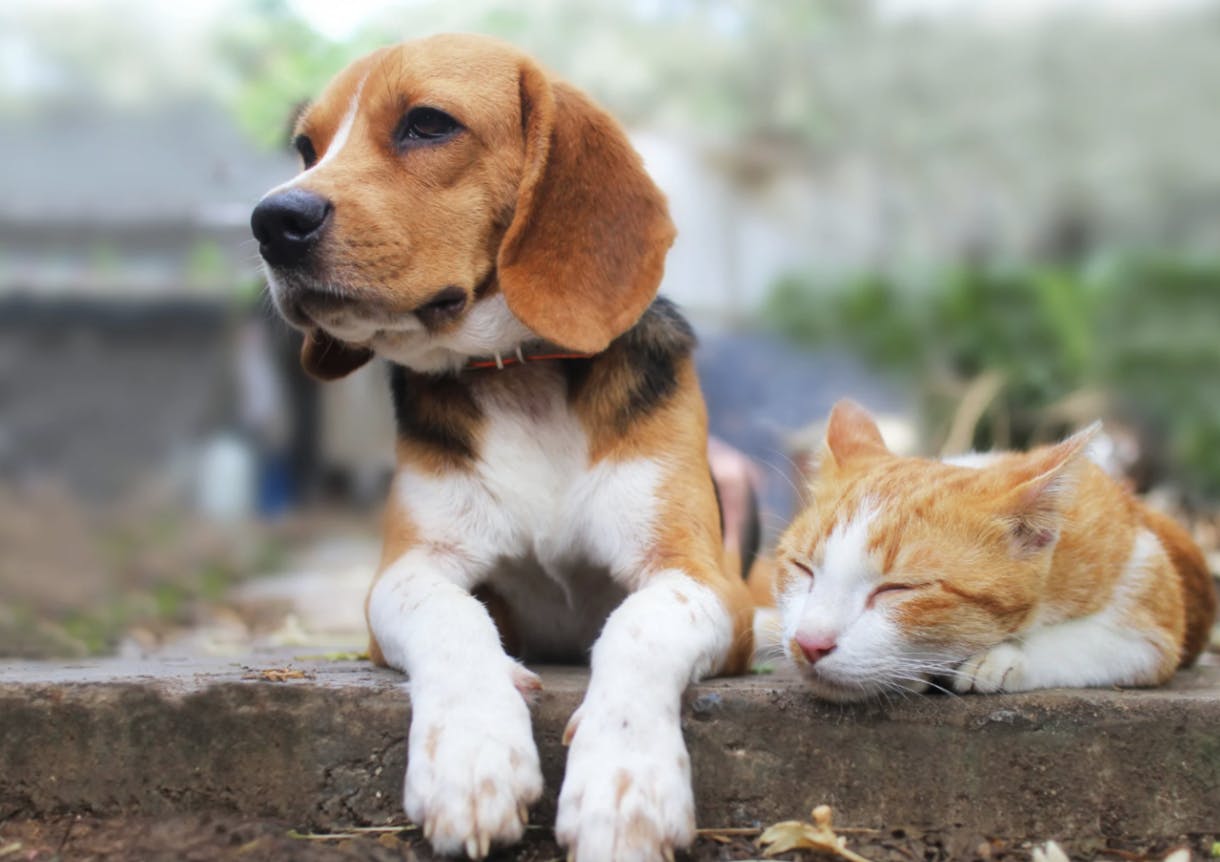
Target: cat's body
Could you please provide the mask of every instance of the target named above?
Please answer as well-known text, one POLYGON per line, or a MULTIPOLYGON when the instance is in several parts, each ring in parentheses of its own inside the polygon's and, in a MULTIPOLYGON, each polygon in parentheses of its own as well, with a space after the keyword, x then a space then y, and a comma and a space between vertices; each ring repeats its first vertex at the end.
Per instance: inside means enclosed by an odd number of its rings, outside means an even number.
POLYGON ((923 689, 933 677, 947 677, 958 691, 1014 691, 1057 686, 1150 685, 1161 683, 1199 656, 1214 616, 1216 598, 1203 556, 1182 527, 1152 511, 1101 471, 1085 454, 1093 428, 1051 448, 946 461, 896 457, 886 449, 872 419, 859 406, 843 401, 832 412, 820 469, 811 487, 812 502, 787 530, 778 548, 776 580, 785 649, 820 696, 851 701, 887 691, 923 689))

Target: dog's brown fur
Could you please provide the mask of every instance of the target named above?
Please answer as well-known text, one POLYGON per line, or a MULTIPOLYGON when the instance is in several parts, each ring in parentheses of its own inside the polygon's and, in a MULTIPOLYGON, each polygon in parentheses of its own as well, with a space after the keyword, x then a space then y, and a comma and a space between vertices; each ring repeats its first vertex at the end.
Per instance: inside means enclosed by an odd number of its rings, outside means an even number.
MULTIPOLYGON (((569 724, 573 743, 556 832, 578 859, 661 858, 694 836, 688 765, 677 721, 681 685, 702 673, 744 671, 752 652, 752 604, 737 552, 727 552, 707 455, 707 418, 692 359, 695 336, 671 304, 655 297, 675 232, 662 196, 616 122, 578 91, 555 79, 515 48, 480 36, 438 36, 378 51, 342 71, 298 123, 297 140, 308 170, 273 194, 327 208, 310 235, 262 232, 273 242, 294 243, 286 264, 272 265, 274 296, 285 317, 306 331, 302 365, 323 380, 350 373, 378 353, 391 360, 401 488, 387 504, 383 558, 367 603, 371 659, 429 678, 412 682, 417 707, 449 683, 437 670, 465 644, 498 693, 497 727, 516 721, 506 739, 444 731, 433 712, 411 731, 404 805, 440 850, 484 857, 491 842, 516 840, 542 781, 516 693, 538 681, 519 667, 507 694, 491 622, 505 651, 519 658, 580 659, 593 650, 588 715, 569 724), (538 500, 579 507, 579 513, 554 510, 476 544, 480 518, 529 512, 538 500), (621 680, 652 678, 640 722, 598 727, 608 709, 639 708, 621 680), (562 581, 567 600, 540 599, 529 579, 542 564, 537 543, 553 540, 562 551, 547 557, 541 577, 562 581), (637 781, 636 802, 594 800, 607 769, 637 781), (407 121, 424 107, 456 120, 430 141, 407 121), (449 740, 450 790, 430 776, 433 736, 449 740), (664 761, 633 772, 618 754, 656 744, 664 761), (488 800, 459 759, 466 756, 495 779, 488 800), (572 618, 556 640, 538 635, 559 613, 572 618), (514 360, 503 370, 500 350, 549 356, 545 361, 514 360), (543 440, 569 454, 554 474, 543 440), (646 737, 614 742, 632 726, 648 728, 646 737), (442 610, 421 611, 437 595, 445 596, 442 610), (513 475, 516 454, 534 459, 513 475)), ((454 685, 444 711, 465 710, 466 728, 488 721, 481 700, 454 685)))
MULTIPOLYGON (((599 355, 570 362, 570 398, 590 437, 590 461, 662 456, 682 460, 682 483, 666 487, 666 527, 653 552, 659 566, 674 566, 708 579, 741 621, 729 670, 744 670, 751 648, 751 602, 738 574, 726 566, 705 450, 706 417, 687 344, 664 371, 676 382, 672 393, 639 415, 637 387, 648 385, 631 362, 632 329, 654 295, 675 233, 664 202, 618 125, 576 89, 554 81, 529 58, 494 39, 442 36, 374 53, 343 71, 303 114, 295 130, 323 155, 353 100, 358 98, 360 122, 344 145, 342 157, 315 171, 308 188, 336 203, 324 258, 325 279, 354 287, 350 301, 375 305, 389 315, 408 315, 440 287, 456 283, 473 298, 502 290, 512 312, 533 331, 562 348, 599 355), (390 136, 406 106, 420 99, 455 116, 469 133, 445 147, 398 152, 390 136), (467 98, 477 81, 480 101, 467 98)), ((432 423, 477 449, 481 421, 466 388, 505 385, 508 381, 477 373, 474 380, 412 376, 411 410, 427 412, 432 423)), ((344 375, 372 357, 364 346, 342 344, 319 330, 308 334, 301 359, 311 373, 326 379, 344 375)), ((402 439, 397 457, 436 473, 462 467, 453 450, 418 439, 402 439)), ((390 506, 382 566, 399 557, 418 540, 404 514, 390 506)), ((381 655, 374 639, 369 651, 376 661, 381 655)))
MULTIPOLYGON (((336 203, 325 275, 338 284, 376 285, 376 293, 357 293, 352 300, 375 303, 389 315, 411 313, 438 288, 456 283, 472 296, 493 275, 515 315, 541 337, 575 351, 597 353, 635 322, 654 296, 674 233, 664 201, 616 123, 576 89, 551 80, 530 58, 495 40, 464 36, 439 36, 374 53, 343 71, 301 117, 295 133, 308 139, 317 153, 325 153, 359 87, 361 125, 345 144, 343 158, 318 170, 308 188, 336 203), (447 147, 397 152, 390 137, 406 106, 423 96, 427 103, 454 115, 469 132, 447 147)), ((314 332, 304 347, 305 366, 326 379, 343 375, 372 357, 314 332)))

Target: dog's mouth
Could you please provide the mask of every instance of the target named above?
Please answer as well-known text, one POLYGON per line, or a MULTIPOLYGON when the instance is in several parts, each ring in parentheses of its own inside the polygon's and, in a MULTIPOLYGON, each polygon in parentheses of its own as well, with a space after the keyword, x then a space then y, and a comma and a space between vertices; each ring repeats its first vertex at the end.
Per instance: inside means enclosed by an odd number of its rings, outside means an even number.
POLYGON ((466 308, 468 301, 467 291, 453 284, 442 289, 421 305, 415 309, 414 314, 430 332, 436 331, 455 321, 466 308))
POLYGON ((352 351, 366 351, 395 363, 427 373, 446 373, 464 367, 471 358, 506 356, 537 336, 511 312, 502 293, 496 290, 494 269, 471 289, 452 284, 436 289, 405 307, 385 291, 361 291, 346 285, 337 287, 310 274, 270 271, 268 279, 274 303, 286 322, 307 333, 325 335, 328 340, 352 351))
POLYGON ((452 329, 470 305, 468 292, 454 284, 439 289, 417 306, 402 308, 378 298, 369 298, 354 291, 314 281, 296 274, 274 274, 269 279, 273 300, 281 315, 293 326, 304 331, 322 330, 335 339, 350 345, 372 347, 375 340, 391 337, 397 340, 413 334, 436 335, 452 329))
POLYGON ((330 321, 343 319, 351 314, 352 300, 336 292, 310 285, 302 285, 300 279, 279 277, 270 280, 272 296, 281 315, 294 326, 307 330, 326 327, 330 321))

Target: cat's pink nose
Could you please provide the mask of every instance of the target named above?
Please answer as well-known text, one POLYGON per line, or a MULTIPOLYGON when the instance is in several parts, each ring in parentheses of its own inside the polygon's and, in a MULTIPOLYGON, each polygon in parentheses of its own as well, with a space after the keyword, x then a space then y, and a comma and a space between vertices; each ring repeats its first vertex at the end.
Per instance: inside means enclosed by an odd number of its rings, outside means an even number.
POLYGON ((798 632, 793 639, 811 665, 815 663, 833 651, 837 645, 834 635, 818 634, 811 634, 798 632))

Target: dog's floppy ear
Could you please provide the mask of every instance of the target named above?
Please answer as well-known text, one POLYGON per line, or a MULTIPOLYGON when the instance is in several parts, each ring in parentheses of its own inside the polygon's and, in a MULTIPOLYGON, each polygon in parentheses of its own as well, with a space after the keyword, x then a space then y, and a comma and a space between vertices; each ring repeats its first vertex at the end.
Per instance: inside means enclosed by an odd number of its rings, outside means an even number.
POLYGON ((526 326, 547 340, 572 350, 596 354, 637 321, 656 293, 663 272, 665 256, 675 236, 665 199, 645 171, 641 160, 615 121, 577 90, 563 83, 552 83, 545 73, 528 61, 522 61, 519 82, 526 161, 513 219, 507 230, 498 255, 499 282, 509 308, 526 326))
POLYGON ((306 334, 302 346, 300 356, 301 365, 308 374, 318 380, 327 381, 335 380, 346 376, 367 363, 374 355, 371 350, 347 345, 335 339, 321 330, 315 330, 306 334))

